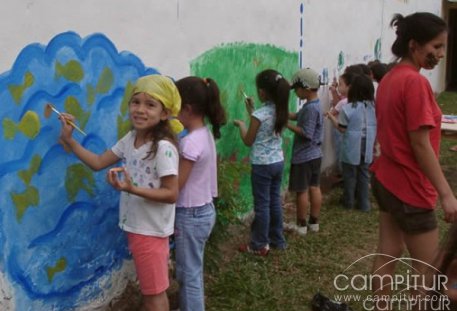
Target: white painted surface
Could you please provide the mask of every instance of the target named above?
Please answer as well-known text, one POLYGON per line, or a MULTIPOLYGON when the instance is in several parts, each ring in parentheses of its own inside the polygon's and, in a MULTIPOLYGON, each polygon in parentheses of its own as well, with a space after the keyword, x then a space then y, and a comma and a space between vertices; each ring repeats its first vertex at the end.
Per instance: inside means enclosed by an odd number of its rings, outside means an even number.
MULTIPOLYGON (((9 70, 22 48, 33 42, 47 44, 56 34, 70 30, 79 33, 82 37, 99 32, 108 36, 120 51, 127 50, 139 56, 147 66, 158 66, 162 73, 178 78, 188 74, 190 61, 208 49, 224 43, 239 41, 259 43, 269 43, 294 51, 299 51, 300 21, 300 4, 304 3, 304 35, 303 64, 320 70, 324 67, 331 69, 336 66, 338 52, 343 51, 347 58, 346 65, 367 60, 373 57, 373 48, 377 38, 382 37, 382 61, 391 61, 390 48, 395 32, 388 26, 394 13, 408 14, 414 11, 428 11, 441 14, 441 2, 434 0, 398 0, 394 1, 378 0, 308 0, 304 1, 290 0, 258 0, 254 1, 234 0, 227 1, 219 0, 135 0, 131 1, 117 0, 2 0, 3 7, 0 13, 0 72, 9 70)), ((442 90, 444 66, 440 66, 430 76, 434 89, 442 90)))
POLYGON ((3 273, 0 272, 0 310, 5 311, 10 311, 15 310, 14 306, 13 293, 11 287, 9 283, 3 274, 3 273))

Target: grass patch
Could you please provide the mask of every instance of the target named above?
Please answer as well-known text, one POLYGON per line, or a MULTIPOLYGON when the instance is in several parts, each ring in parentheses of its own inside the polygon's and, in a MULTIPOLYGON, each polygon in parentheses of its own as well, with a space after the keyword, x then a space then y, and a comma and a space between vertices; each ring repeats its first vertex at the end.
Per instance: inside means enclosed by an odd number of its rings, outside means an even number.
MULTIPOLYGON (((229 221, 218 224, 210 241, 206 255, 206 281, 205 285, 207 310, 250 310, 308 310, 312 296, 319 291, 331 297, 336 294, 350 294, 350 292, 338 293, 333 284, 334 278, 356 260, 375 251, 377 243, 378 213, 375 203, 370 213, 343 210, 338 203, 342 193, 341 189, 336 189, 325 195, 321 213, 321 230, 318 234, 309 233, 305 238, 292 233, 286 233, 288 247, 286 251, 272 251, 268 257, 260 258, 247 254, 237 253, 237 244, 249 240, 249 225, 229 221)), ((443 139, 441 149, 441 162, 444 170, 453 189, 457 190, 457 173, 453 173, 457 164, 457 154, 447 151, 451 145, 457 144, 457 140, 443 139)), ((457 93, 441 93, 438 99, 444 114, 457 113, 457 93)), ((358 263, 348 271, 348 275, 371 272, 372 258, 368 258, 358 263)), ((235 212, 240 202, 231 198, 230 204, 219 208, 218 213, 224 215, 222 219, 230 219, 231 207, 235 212)), ((440 221, 440 232, 442 236, 449 226, 442 221, 442 211, 438 208, 438 217, 440 221)), ((352 303, 353 310, 363 310, 362 304, 352 303)), ((224 187, 231 187, 226 183, 224 187)), ((229 189, 224 193, 230 193, 229 189)))

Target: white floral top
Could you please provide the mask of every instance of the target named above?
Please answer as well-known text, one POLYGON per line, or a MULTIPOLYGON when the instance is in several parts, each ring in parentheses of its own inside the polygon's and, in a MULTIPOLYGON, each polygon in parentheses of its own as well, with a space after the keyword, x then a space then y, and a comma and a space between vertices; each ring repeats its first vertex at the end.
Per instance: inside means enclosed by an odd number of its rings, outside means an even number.
POLYGON ((282 147, 282 137, 274 132, 274 126, 276 118, 276 112, 275 105, 270 102, 266 102, 265 105, 253 112, 252 116, 259 120, 261 124, 259 128, 254 142, 251 149, 250 160, 251 164, 262 165, 275 163, 283 161, 284 159, 282 147))
MULTIPOLYGON (((135 131, 131 131, 112 147, 112 151, 120 158, 130 175, 135 186, 147 188, 159 188, 161 185, 161 177, 178 174, 178 163, 179 159, 176 147, 168 141, 164 140, 159 141, 158 149, 155 158, 146 157, 151 148, 151 143, 144 144, 137 149, 134 147, 135 135, 135 131)), ((120 205, 119 225, 122 230, 129 232, 146 235, 160 237, 166 237, 172 234, 174 230, 175 208, 175 204, 162 203, 145 199, 145 198, 124 192, 121 192, 120 205)))

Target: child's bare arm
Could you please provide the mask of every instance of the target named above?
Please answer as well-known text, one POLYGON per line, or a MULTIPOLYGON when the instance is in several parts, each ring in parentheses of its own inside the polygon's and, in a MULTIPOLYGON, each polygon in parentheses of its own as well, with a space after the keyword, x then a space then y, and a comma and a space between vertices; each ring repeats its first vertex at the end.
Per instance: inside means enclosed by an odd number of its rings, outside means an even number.
POLYGON ((70 114, 62 113, 62 117, 60 118, 62 123, 62 128, 60 138, 71 150, 79 159, 93 170, 97 171, 107 167, 121 160, 110 150, 105 151, 103 154, 96 154, 88 150, 78 143, 72 136, 73 127, 66 121, 73 121, 74 117, 70 114))
POLYGON ((123 180, 118 179, 118 171, 110 170, 108 173, 108 182, 115 188, 120 191, 124 191, 144 198, 148 200, 164 203, 175 203, 177 199, 178 195, 178 176, 174 175, 170 175, 164 176, 160 178, 161 184, 159 188, 153 188, 139 187, 134 185, 131 180, 129 173, 124 169, 120 173, 125 175, 124 176, 123 180))
POLYGON ((344 133, 346 129, 345 128, 340 126, 338 121, 335 115, 330 112, 326 114, 326 117, 330 120, 333 125, 338 131, 344 133))

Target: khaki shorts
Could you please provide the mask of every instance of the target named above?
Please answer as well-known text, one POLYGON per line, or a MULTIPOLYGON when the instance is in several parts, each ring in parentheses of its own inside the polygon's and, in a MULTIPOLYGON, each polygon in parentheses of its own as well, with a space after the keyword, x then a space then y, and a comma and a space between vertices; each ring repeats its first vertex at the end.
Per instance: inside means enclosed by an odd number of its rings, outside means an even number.
POLYGON ((437 228, 437 222, 435 213, 433 209, 426 209, 412 206, 405 203, 400 200, 385 188, 373 175, 371 182, 372 186, 372 190, 381 211, 390 214, 394 219, 396 223, 403 232, 409 234, 418 234, 427 232, 437 228))

